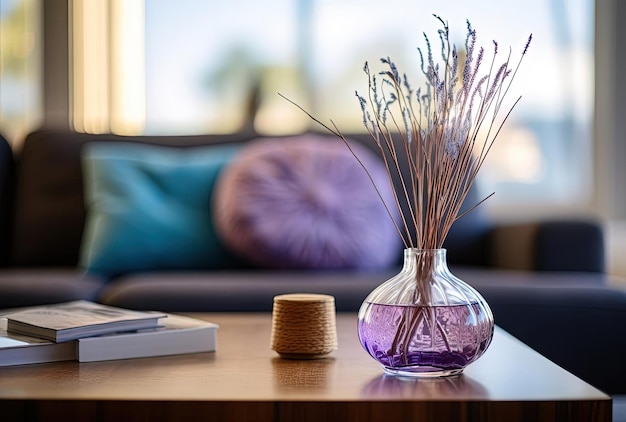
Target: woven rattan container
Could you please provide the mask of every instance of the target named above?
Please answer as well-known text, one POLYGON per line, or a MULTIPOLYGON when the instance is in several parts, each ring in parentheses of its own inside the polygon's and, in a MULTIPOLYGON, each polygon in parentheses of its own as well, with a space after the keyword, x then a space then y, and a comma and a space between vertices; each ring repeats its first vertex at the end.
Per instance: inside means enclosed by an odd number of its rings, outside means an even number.
POLYGON ((284 358, 295 359, 312 359, 323 358, 338 348, 335 303, 333 296, 318 294, 287 294, 274 297, 272 317, 271 348, 284 358))

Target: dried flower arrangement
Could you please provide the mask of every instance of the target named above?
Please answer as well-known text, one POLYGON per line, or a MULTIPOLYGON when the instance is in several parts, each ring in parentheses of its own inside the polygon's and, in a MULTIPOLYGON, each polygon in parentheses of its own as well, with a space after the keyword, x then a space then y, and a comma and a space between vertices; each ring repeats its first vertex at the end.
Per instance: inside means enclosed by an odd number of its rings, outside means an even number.
MULTIPOLYGON (((394 187, 396 206, 400 209, 401 221, 395 225, 406 248, 440 249, 453 223, 490 197, 493 193, 461 214, 461 206, 503 125, 520 98, 503 111, 503 103, 532 39, 530 35, 517 65, 513 68, 510 63, 511 51, 503 63, 496 67, 498 44, 493 40, 493 57, 487 72, 480 76, 486 50, 482 46, 476 51, 477 33, 468 20, 463 62, 455 45, 451 44, 448 24, 441 17, 434 15, 443 27, 437 31, 440 39, 442 63, 436 63, 429 38, 425 33, 426 52, 418 47, 421 63, 421 71, 426 78, 425 86, 416 90, 412 88, 406 75, 401 75, 393 61, 388 58, 380 59, 386 70, 373 74, 367 62, 363 69, 368 79, 368 98, 356 92, 363 116, 363 123, 384 160, 391 181, 395 174, 401 182, 394 187), (401 143, 394 142, 394 137, 400 137, 401 143)), ((332 120, 329 127, 289 99, 283 96, 303 111, 313 120, 349 144, 345 137, 332 120)))
MULTIPOLYGON (((424 88, 413 90, 406 75, 401 75, 393 61, 387 57, 381 60, 385 70, 373 74, 367 62, 363 68, 368 80, 368 96, 356 93, 362 112, 363 122, 385 164, 401 217, 395 226, 405 245, 405 265, 401 273, 381 285, 366 298, 359 313, 359 334, 363 347, 392 374, 436 376, 456 374, 483 353, 490 343, 493 332, 493 317, 484 299, 469 286, 438 266, 436 259, 454 222, 486 200, 491 194, 464 212, 460 211, 478 173, 509 115, 521 97, 517 98, 510 107, 503 107, 504 101, 532 39, 530 34, 517 65, 512 68, 510 51, 502 64, 496 65, 499 44, 493 41, 493 57, 487 71, 482 73, 485 50, 476 46, 477 34, 468 21, 463 60, 455 45, 451 44, 448 24, 435 14, 442 27, 438 32, 441 46, 442 63, 436 63, 429 38, 424 34, 426 46, 425 54, 420 48, 421 70, 426 80, 424 88), (387 332, 393 327, 393 336, 387 332)), ((294 103, 312 119, 343 140, 350 149, 350 144, 332 120, 329 127, 294 103)))

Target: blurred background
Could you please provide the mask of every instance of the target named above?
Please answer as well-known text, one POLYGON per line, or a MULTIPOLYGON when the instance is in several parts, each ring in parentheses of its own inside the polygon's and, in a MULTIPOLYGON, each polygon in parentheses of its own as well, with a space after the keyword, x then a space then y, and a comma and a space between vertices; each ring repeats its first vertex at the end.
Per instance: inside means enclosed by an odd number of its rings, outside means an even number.
POLYGON ((497 193, 483 205, 494 218, 515 220, 566 215, 599 217, 607 225, 610 272, 626 275, 620 259, 626 249, 626 195, 624 191, 626 148, 620 138, 624 123, 622 63, 621 39, 626 40, 626 30, 619 27, 620 16, 626 18, 626 7, 617 0, 526 0, 522 2, 447 0, 443 1, 371 0, 176 0, 0 0, 0 129, 17 151, 25 134, 38 127, 62 127, 92 133, 147 134, 229 133, 253 128, 261 134, 283 134, 318 128, 300 111, 279 96, 281 92, 324 121, 331 119, 345 132, 363 131, 355 90, 366 92, 366 78, 361 69, 366 60, 375 69, 381 57, 391 57, 416 86, 421 84, 417 47, 425 47, 423 33, 428 34, 437 53, 439 23, 432 16, 433 12, 449 22, 452 42, 463 48, 468 19, 477 31, 478 43, 491 53, 493 39, 499 42, 501 61, 511 51, 514 64, 531 32, 534 40, 508 97, 512 101, 522 96, 482 171, 479 186, 483 194, 497 193))

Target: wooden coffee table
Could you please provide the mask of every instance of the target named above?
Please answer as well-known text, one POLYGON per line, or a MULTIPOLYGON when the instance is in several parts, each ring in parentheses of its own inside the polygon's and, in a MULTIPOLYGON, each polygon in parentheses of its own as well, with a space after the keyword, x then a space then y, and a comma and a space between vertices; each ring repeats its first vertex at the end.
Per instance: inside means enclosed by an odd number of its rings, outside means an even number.
POLYGON ((269 348, 271 325, 271 314, 204 314, 196 316, 219 324, 217 352, 191 355, 91 363, 67 362, 0 368, 0 419, 9 421, 68 420, 124 421, 128 420, 169 421, 211 420, 220 421, 503 421, 611 421, 611 401, 609 397, 551 362, 500 329, 496 329, 494 340, 486 354, 457 377, 427 380, 408 380, 383 375, 382 368, 361 349, 356 332, 356 316, 352 314, 337 314, 339 349, 326 359, 305 361, 283 360, 269 348))

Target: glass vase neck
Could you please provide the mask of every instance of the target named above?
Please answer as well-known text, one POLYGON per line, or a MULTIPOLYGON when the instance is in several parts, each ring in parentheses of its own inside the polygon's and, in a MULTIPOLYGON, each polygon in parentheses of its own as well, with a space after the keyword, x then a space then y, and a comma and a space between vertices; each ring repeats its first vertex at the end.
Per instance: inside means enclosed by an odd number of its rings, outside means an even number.
POLYGON ((406 248, 404 252, 403 271, 413 272, 417 273, 418 272, 431 271, 435 269, 443 269, 447 270, 446 252, 446 248, 432 249, 406 248))

